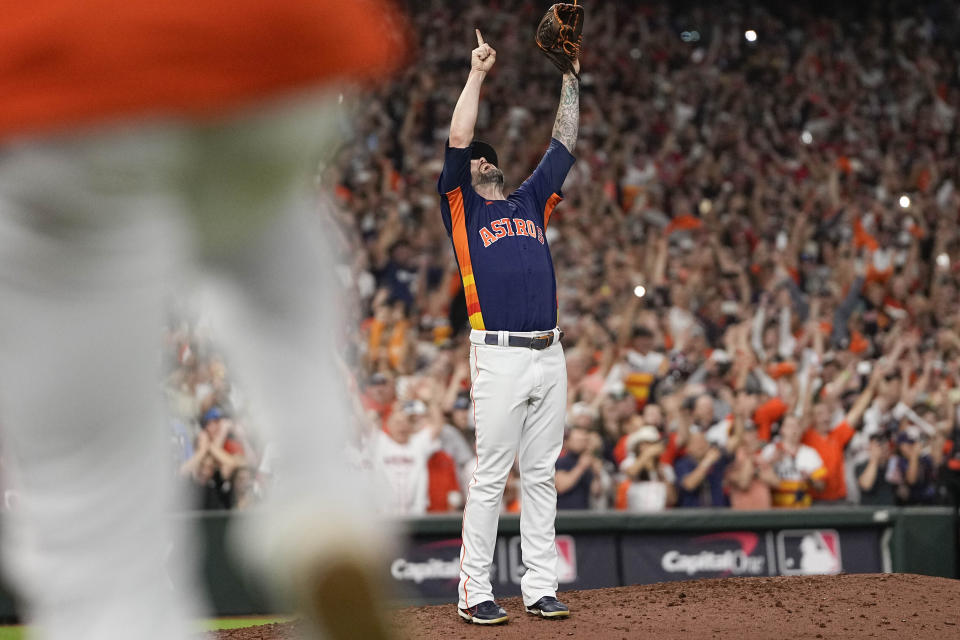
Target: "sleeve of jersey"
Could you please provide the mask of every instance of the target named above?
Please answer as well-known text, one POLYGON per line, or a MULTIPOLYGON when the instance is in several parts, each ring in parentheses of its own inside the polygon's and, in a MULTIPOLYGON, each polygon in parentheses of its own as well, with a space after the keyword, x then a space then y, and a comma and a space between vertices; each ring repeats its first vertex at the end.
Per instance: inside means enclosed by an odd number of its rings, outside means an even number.
POLYGON ((459 187, 465 192, 471 187, 471 176, 470 171, 471 151, 470 147, 464 148, 454 148, 449 146, 449 141, 445 145, 444 164, 438 182, 438 193, 444 195, 459 187))
POLYGON ((566 177, 576 160, 563 144, 555 139, 551 139, 551 143, 534 172, 517 190, 518 195, 523 195, 532 199, 536 210, 542 212, 544 227, 548 225, 550 217, 555 207, 563 198, 561 190, 566 177))
POLYGON ((845 447, 849 442, 855 433, 855 430, 844 420, 834 428, 833 433, 841 447, 845 447))
POLYGON ((572 456, 562 456, 556 461, 555 466, 556 470, 563 471, 569 471, 573 469, 576 465, 576 460, 574 460, 572 456))
POLYGON ((766 441, 770 441, 772 434, 772 425, 786 414, 788 407, 779 397, 775 397, 758 407, 754 414, 753 419, 757 427, 757 434, 760 439, 766 441))
POLYGON ((677 432, 671 432, 668 437, 664 452, 660 455, 660 463, 672 467, 680 455, 679 452, 680 451, 677 445, 677 432))

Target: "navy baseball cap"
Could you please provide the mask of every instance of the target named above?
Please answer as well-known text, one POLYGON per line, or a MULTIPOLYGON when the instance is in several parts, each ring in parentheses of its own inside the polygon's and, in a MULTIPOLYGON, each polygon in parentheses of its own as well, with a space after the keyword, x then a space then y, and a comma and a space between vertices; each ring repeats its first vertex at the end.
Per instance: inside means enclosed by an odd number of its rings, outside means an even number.
POLYGON ((202 426, 206 426, 209 422, 227 417, 226 413, 219 407, 215 406, 204 413, 200 421, 202 426))
POLYGON ((485 158, 487 162, 488 162, 499 168, 497 153, 494 148, 488 143, 478 140, 474 140, 471 144, 472 154, 471 159, 485 158))

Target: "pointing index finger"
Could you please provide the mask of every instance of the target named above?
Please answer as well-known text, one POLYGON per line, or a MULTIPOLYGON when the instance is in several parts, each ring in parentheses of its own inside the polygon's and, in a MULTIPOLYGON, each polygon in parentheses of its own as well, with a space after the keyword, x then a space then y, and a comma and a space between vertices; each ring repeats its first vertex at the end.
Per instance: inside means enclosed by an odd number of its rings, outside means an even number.
POLYGON ((483 38, 479 29, 475 29, 476 35, 477 37, 478 45, 483 46, 484 42, 483 38))

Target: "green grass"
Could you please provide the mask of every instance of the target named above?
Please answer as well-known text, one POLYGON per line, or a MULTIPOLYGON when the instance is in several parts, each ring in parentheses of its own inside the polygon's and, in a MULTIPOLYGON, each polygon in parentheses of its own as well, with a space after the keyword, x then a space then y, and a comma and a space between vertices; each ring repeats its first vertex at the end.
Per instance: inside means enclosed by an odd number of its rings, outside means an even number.
MULTIPOLYGON (((292 620, 290 616, 282 617, 251 617, 210 619, 198 622, 197 626, 199 631, 205 631, 231 629, 286 622, 292 620)), ((27 627, 17 626, 0 626, 0 640, 28 640, 27 627)))
MULTIPOLYGON (((250 617, 209 619, 200 624, 203 630, 216 630, 231 629, 286 622, 290 621, 293 617, 268 617, 256 618, 250 617)), ((6 640, 1 635, 0 640, 6 640)))

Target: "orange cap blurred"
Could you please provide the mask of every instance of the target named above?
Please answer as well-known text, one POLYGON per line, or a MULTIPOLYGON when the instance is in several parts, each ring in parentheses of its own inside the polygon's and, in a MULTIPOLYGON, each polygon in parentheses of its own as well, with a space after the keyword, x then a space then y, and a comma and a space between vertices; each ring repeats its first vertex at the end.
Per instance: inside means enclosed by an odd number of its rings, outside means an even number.
POLYGON ((796 363, 789 361, 784 361, 786 362, 775 363, 768 366, 767 371, 770 376, 775 379, 794 374, 797 369, 796 363))
POLYGON ((411 40, 406 19, 384 0, 166 0, 159 2, 140 0, 36 0, 6 4, 0 29, 0 138, 94 124, 105 121, 160 114, 195 118, 212 116, 271 96, 341 80, 368 80, 383 77, 406 62, 411 40))

